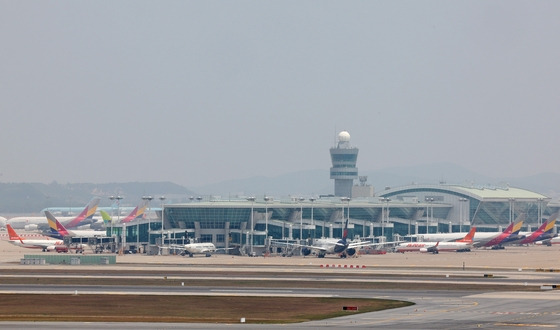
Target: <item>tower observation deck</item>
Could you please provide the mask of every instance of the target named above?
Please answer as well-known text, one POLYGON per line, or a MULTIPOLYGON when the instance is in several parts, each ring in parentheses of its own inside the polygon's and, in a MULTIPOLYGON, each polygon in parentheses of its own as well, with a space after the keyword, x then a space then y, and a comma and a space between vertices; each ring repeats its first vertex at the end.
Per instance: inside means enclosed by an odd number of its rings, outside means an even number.
POLYGON ((335 184, 334 195, 341 197, 352 197, 353 180, 358 178, 358 170, 356 166, 358 153, 359 149, 350 147, 350 135, 347 131, 343 131, 338 134, 337 140, 338 140, 336 147, 330 148, 330 153, 332 162, 332 166, 330 170, 330 178, 335 180, 335 184))

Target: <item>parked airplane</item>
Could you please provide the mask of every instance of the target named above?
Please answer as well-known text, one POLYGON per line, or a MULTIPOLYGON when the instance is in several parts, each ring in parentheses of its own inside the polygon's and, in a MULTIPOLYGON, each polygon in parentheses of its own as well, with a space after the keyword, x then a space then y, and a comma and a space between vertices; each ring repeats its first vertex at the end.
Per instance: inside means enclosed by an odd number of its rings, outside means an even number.
POLYGON ((535 243, 539 241, 546 240, 554 238, 558 234, 554 234, 553 231, 558 213, 554 213, 536 230, 533 232, 520 232, 519 234, 522 238, 515 240, 509 242, 509 244, 515 244, 522 245, 535 243))
POLYGON ((536 245, 544 245, 551 246, 555 244, 560 244, 560 236, 557 236, 550 239, 547 239, 540 241, 535 242, 536 245))
POLYGON ((490 247, 493 249, 499 249, 503 248, 503 244, 507 244, 509 241, 517 240, 524 237, 519 234, 525 217, 521 217, 521 219, 517 221, 512 223, 501 233, 495 234, 489 238, 483 239, 475 240, 474 247, 490 247))
MULTIPOLYGON (((457 232, 453 233, 446 233, 424 234, 410 235, 405 237, 415 239, 419 242, 450 242, 458 240, 464 237, 468 233, 462 232, 457 232)), ((496 238, 504 232, 477 232, 473 240, 475 246, 481 246, 495 238, 496 238)), ((521 214, 515 221, 516 225, 516 229, 519 230, 522 224, 526 217, 526 214, 521 214)), ((517 239, 521 239, 521 234, 518 232, 513 235, 506 241, 517 239)))
POLYGON ((46 251, 67 251, 67 247, 65 246, 63 241, 59 239, 28 239, 20 237, 11 226, 10 223, 6 225, 9 235, 9 242, 14 245, 26 248, 41 249, 45 252, 46 251))
MULTIPOLYGON (((95 197, 87 204, 83 210, 78 216, 74 217, 61 217, 60 220, 63 223, 69 228, 73 228, 79 225, 87 222, 91 222, 90 220, 95 212, 100 201, 101 198, 95 197)), ((39 229, 47 229, 48 225, 46 217, 27 217, 15 217, 7 220, 7 224, 10 224, 13 229, 24 229, 28 231, 33 231, 39 229)))
POLYGON ((214 244, 212 243, 191 243, 189 242, 183 246, 185 250, 180 254, 183 255, 189 255, 189 257, 193 257, 196 254, 205 254, 206 257, 211 257, 212 253, 214 253, 218 250, 214 244))
POLYGON ((473 246, 473 239, 475 235, 476 227, 472 227, 470 231, 461 239, 456 241, 450 242, 416 242, 402 243, 395 248, 396 252, 429 252, 437 254, 437 253, 445 251, 462 252, 466 252, 470 251, 473 246))
POLYGON ((45 211, 46 216, 49 224, 49 231, 45 231, 44 234, 51 237, 62 239, 67 236, 78 237, 101 237, 106 236, 106 231, 90 230, 69 230, 58 221, 51 212, 45 211))
POLYGON ((387 244, 392 244, 390 243, 375 243, 366 241, 360 242, 348 242, 347 238, 348 234, 348 220, 347 218, 343 231, 343 235, 341 239, 327 238, 318 239, 314 241, 313 245, 303 245, 290 243, 289 245, 299 246, 302 247, 301 253, 305 256, 312 254, 316 254, 318 258, 324 258, 326 254, 336 254, 343 258, 355 255, 360 248, 366 246, 371 246, 387 244))

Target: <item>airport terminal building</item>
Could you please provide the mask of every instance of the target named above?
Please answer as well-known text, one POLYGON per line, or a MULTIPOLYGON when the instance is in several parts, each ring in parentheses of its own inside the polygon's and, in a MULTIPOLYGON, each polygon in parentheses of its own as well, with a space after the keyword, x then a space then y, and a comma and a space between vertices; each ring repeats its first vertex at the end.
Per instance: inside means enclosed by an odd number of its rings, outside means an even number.
POLYGON ((386 189, 375 196, 372 187, 365 185, 366 177, 359 177, 357 165, 358 149, 350 145, 350 134, 344 130, 337 135, 337 142, 330 150, 332 165, 329 176, 334 180, 334 194, 327 197, 313 198, 294 197, 274 199, 268 196, 221 200, 199 197, 186 203, 165 205, 156 222, 141 220, 136 226, 132 223, 126 229, 126 240, 128 244, 148 242, 150 246, 157 246, 163 237, 164 244, 171 242, 182 243, 187 238, 194 238, 200 242, 210 242, 221 248, 237 248, 243 253, 268 247, 271 240, 301 241, 325 237, 341 238, 345 219, 349 220, 349 239, 393 240, 399 235, 445 232, 467 232, 471 226, 476 226, 478 231, 501 231, 510 223, 522 215, 526 216, 523 229, 528 231, 536 229, 546 217, 559 208, 549 203, 551 198, 535 192, 507 186, 469 186, 448 184, 426 185, 418 184, 386 189), (359 186, 352 186, 357 177, 363 183, 359 186))
POLYGON ((556 209, 547 205, 550 199, 544 195, 523 189, 510 187, 468 187, 457 185, 435 185, 414 185, 388 189, 374 198, 352 199, 335 197, 312 199, 296 198, 285 200, 275 200, 271 198, 250 198, 235 200, 203 200, 164 206, 164 233, 166 237, 195 237, 201 242, 211 242, 220 247, 237 247, 243 252, 250 246, 257 249, 265 247, 267 237, 279 240, 305 240, 324 237, 341 237, 344 220, 349 218, 349 239, 393 240, 394 235, 466 231, 472 226, 476 226, 478 231, 500 231, 523 213, 527 216, 524 227, 528 230, 533 230, 556 209))

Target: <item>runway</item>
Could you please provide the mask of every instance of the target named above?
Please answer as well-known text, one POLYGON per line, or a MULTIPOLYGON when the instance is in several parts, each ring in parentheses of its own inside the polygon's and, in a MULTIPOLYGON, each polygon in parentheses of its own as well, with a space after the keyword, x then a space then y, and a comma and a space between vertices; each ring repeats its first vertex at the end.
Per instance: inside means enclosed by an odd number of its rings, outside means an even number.
MULTIPOLYGON (((116 323, 106 324, 112 329, 147 329, 198 328, 202 329, 219 328, 262 328, 273 329, 326 327, 368 329, 374 328, 395 329, 478 329, 523 328, 560 328, 560 293, 556 291, 525 293, 520 297, 518 292, 507 292, 493 293, 453 291, 393 290, 307 289, 302 290, 249 288, 241 289, 233 287, 226 288, 200 287, 173 288, 165 291, 160 287, 110 287, 86 287, 80 289, 79 294, 95 293, 112 294, 165 294, 210 295, 254 295, 347 297, 392 299, 414 301, 416 305, 403 308, 371 313, 360 314, 319 321, 300 323, 293 325, 209 324, 158 324, 142 323, 126 324, 116 323)), ((105 324, 77 323, 52 324, 51 322, 29 323, 0 322, 0 327, 14 328, 14 325, 25 327, 29 326, 50 329, 72 328, 89 329, 105 328, 105 324)), ((21 290, 17 287, 11 289, 20 292, 28 292, 32 291, 48 293, 71 294, 75 288, 71 286, 43 289, 36 288, 21 290)), ((2 291, 8 289, 2 285, 2 291)))
MULTIPOLYGON (((560 272, 554 272, 558 267, 558 248, 537 247, 533 250, 522 247, 499 251, 483 251, 473 254, 460 254, 452 253, 436 255, 414 254, 391 254, 379 256, 364 256, 355 259, 339 260, 334 259, 322 260, 306 258, 257 258, 222 256, 207 258, 185 258, 177 256, 118 256, 116 265, 70 266, 19 265, 17 261, 26 250, 18 249, 0 256, 0 280, 17 277, 50 277, 75 278, 83 277, 82 271, 92 272, 99 278, 165 278, 185 284, 176 286, 96 285, 27 285, 0 284, 0 292, 67 294, 93 294, 124 295, 128 294, 189 295, 196 299, 196 295, 287 296, 296 298, 300 296, 397 299, 415 302, 414 306, 377 312, 352 315, 320 321, 307 322, 294 325, 230 324, 106 323, 0 322, 0 327, 17 328, 39 327, 46 329, 97 329, 101 328, 122 329, 166 329, 263 328, 272 329, 334 327, 338 328, 431 329, 463 329, 560 328, 560 290, 539 290, 535 292, 508 291, 508 287, 553 285, 560 284, 560 272), (417 287, 404 289, 328 288, 305 287, 305 283, 335 283, 346 282, 367 283, 391 282, 398 284, 412 283, 417 287), (438 285, 468 285, 476 288, 467 290, 428 290, 423 287, 438 285), (225 283, 218 286, 190 286, 189 282, 202 277, 225 283), (228 281, 237 281, 248 278, 258 284, 243 287, 227 285, 228 281), (266 281, 282 281, 282 288, 266 288, 266 281), (506 291, 489 291, 490 284, 504 286, 506 291), (326 262, 342 266, 324 268, 326 262), (349 265, 365 266, 349 269, 349 265), (483 277, 491 273, 491 278, 483 277)), ((6 248, 0 241, 0 250, 6 248)))

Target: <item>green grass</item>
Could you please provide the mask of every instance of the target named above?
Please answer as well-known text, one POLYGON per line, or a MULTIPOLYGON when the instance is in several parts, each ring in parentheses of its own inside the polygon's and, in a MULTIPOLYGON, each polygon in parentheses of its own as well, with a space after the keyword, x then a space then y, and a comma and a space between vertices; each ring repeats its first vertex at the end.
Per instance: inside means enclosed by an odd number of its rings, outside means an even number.
POLYGON ((7 321, 69 321, 92 322, 174 322, 191 323, 195 322, 212 323, 239 323, 242 317, 248 323, 295 323, 314 320, 320 320, 345 315, 376 311, 413 305, 409 302, 389 300, 298 297, 253 297, 231 296, 181 296, 123 295, 50 295, 12 294, 0 294, 0 320, 7 321), (344 311, 342 306, 357 306, 359 311, 344 311))

